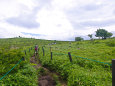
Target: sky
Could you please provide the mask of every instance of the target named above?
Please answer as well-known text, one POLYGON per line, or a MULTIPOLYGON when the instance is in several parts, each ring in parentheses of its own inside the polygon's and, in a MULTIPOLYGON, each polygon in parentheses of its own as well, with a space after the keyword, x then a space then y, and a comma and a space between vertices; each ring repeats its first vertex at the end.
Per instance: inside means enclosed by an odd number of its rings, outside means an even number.
POLYGON ((70 41, 75 39, 75 37, 82 37, 85 39, 89 39, 88 34, 93 34, 94 39, 95 37, 95 31, 100 28, 108 31, 113 33, 113 36, 115 36, 115 0, 0 0, 0 38, 7 38, 18 37, 18 36, 31 38, 42 39, 55 40, 70 41))

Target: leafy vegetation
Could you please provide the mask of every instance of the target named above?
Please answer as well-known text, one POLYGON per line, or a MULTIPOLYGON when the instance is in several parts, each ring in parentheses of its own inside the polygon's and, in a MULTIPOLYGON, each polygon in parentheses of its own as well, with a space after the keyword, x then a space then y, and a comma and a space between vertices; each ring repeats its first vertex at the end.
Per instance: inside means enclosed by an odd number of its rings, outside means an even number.
POLYGON ((42 50, 39 52, 40 56, 40 60, 42 63, 42 65, 48 68, 52 71, 58 72, 62 77, 66 82, 67 80, 68 86, 110 86, 112 85, 112 81, 111 66, 107 64, 103 64, 106 63, 107 63, 111 64, 111 60, 114 58, 115 48, 115 47, 111 47, 106 44, 110 41, 115 41, 114 37, 113 39, 101 40, 94 40, 94 43, 92 43, 89 41, 76 42, 72 42, 70 45, 69 42, 64 43, 60 45, 61 44, 51 45, 52 46, 47 45, 44 47, 45 51, 45 56, 42 55, 42 50), (73 61, 72 63, 69 61, 68 52, 71 52, 72 57, 73 61), (53 57, 51 61, 50 47, 52 47, 53 57), (86 58, 88 59, 79 58, 82 57, 86 58), (89 59, 91 60, 88 60, 89 59), (102 62, 104 63, 101 63, 102 62))
POLYGON ((75 37, 75 41, 80 41, 85 40, 83 38, 79 37, 75 37))
POLYGON ((29 53, 29 48, 31 49, 31 47, 33 48, 33 46, 37 44, 39 47, 39 59, 43 66, 48 68, 52 71, 54 71, 58 73, 61 77, 62 79, 66 81, 68 86, 110 86, 112 85, 112 81, 111 66, 107 64, 99 63, 100 62, 108 63, 111 64, 111 60, 114 58, 115 54, 115 38, 108 39, 104 40, 93 40, 92 42, 87 40, 85 41, 70 42, 66 41, 56 41, 32 39, 22 38, 12 38, 8 39, 0 39, 0 78, 12 68, 23 56, 25 57, 25 61, 23 61, 18 65, 6 76, 1 80, 0 81, 0 86, 37 86, 37 81, 38 71, 39 73, 43 72, 44 75, 45 73, 43 69, 35 70, 33 67, 33 65, 35 65, 30 63, 30 58, 33 54, 34 50, 31 50, 29 53), (68 52, 71 52, 72 58, 73 61, 71 62, 69 61, 68 52), (42 47, 44 47, 45 52, 45 56, 43 56, 42 47), (53 54, 52 57, 53 55, 52 61, 51 58, 50 47, 53 54), (26 50, 27 54, 25 56, 24 50, 26 50), (83 58, 87 58, 88 59, 83 59, 83 58))
POLYGON ((102 37, 102 39, 106 39, 108 36, 110 38, 113 34, 112 33, 107 31, 104 29, 97 29, 96 34, 95 36, 98 37, 102 37))
POLYGON ((29 61, 31 56, 33 53, 33 51, 29 52, 29 48, 32 47, 33 47, 34 44, 33 43, 34 39, 20 38, 13 38, 9 39, 0 39, 0 78, 1 78, 15 66, 22 57, 25 57, 25 61, 21 61, 20 64, 19 64, 8 74, 1 80, 0 81, 0 86, 20 86, 18 85, 23 86, 37 86, 37 75, 36 77, 37 73, 36 70, 31 66, 29 61), (27 54, 25 56, 24 50, 26 50, 27 54))
POLYGON ((88 34, 88 38, 89 36, 91 40, 93 40, 92 35, 93 34, 88 34))

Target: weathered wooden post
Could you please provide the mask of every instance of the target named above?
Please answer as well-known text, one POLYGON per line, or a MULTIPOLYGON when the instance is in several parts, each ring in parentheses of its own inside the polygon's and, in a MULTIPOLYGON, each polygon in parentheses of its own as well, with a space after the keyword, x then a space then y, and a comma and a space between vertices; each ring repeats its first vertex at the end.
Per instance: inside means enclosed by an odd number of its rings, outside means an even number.
POLYGON ((72 58, 70 52, 68 52, 69 57, 70 61, 71 62, 72 62, 72 58))
POLYGON ((51 61, 52 59, 52 51, 51 53, 51 61))
POLYGON ((25 59, 26 58, 22 57, 22 60, 25 61, 25 59))
POLYGON ((44 55, 44 48, 42 46, 43 53, 43 57, 44 55))
POLYGON ((112 86, 115 86, 115 59, 112 59, 112 86))
POLYGON ((26 54, 26 49, 25 51, 25 56, 26 54))
POLYGON ((30 49, 29 47, 29 51, 30 53, 30 49))

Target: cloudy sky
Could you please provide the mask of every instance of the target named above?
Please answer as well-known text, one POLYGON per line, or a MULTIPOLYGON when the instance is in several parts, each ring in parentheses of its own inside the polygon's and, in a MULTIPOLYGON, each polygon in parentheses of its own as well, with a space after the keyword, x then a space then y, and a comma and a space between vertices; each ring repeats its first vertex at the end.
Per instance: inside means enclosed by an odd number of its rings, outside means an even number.
POLYGON ((88 39, 87 35, 90 34, 95 34, 95 31, 100 28, 106 29, 107 30, 115 35, 115 0, 0 0, 0 38, 6 38, 22 36, 23 37, 32 37, 41 39, 58 40, 75 40, 73 39, 77 36, 85 37, 83 38, 88 39))

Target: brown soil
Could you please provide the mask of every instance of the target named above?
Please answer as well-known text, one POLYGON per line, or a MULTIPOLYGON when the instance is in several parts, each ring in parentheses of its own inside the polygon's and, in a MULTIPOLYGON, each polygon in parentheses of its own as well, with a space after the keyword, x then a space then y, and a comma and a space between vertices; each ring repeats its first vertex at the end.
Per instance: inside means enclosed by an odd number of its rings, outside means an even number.
MULTIPOLYGON (((50 74, 48 74, 44 76, 40 76, 38 80, 38 84, 39 82, 38 86, 56 86, 56 83, 53 79, 50 74)), ((34 66, 37 70, 39 67, 42 67, 40 63, 38 63, 37 58, 36 60, 35 56, 32 56, 30 60, 31 63, 38 64, 34 66)), ((44 70, 47 70, 45 67, 44 70)))
POLYGON ((39 64, 36 58, 34 57, 36 56, 32 56, 30 60, 30 63, 33 63, 37 65, 33 66, 34 67, 37 69, 42 66, 40 65, 42 64, 39 64))
POLYGON ((45 75, 47 76, 43 76, 39 77, 39 86, 56 86, 56 83, 50 75, 45 75))

